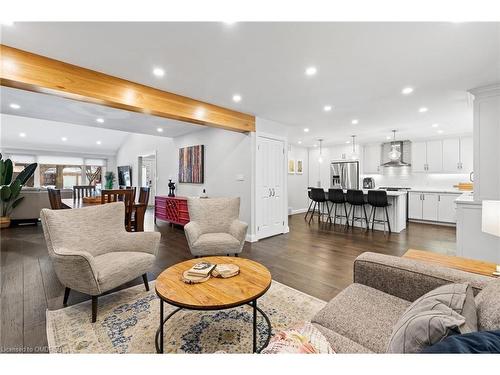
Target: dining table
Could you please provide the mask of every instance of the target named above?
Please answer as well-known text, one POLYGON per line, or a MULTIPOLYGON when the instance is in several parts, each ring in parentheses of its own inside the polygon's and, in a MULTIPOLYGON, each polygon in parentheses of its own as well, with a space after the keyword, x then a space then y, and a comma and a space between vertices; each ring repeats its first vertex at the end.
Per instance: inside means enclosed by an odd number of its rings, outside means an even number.
MULTIPOLYGON (((145 213, 147 208, 147 204, 135 202, 133 205, 133 212, 134 210, 136 224, 135 231, 140 232, 144 231, 144 221, 145 213)), ((95 203, 86 202, 82 199, 61 199, 62 203, 71 209, 78 208, 90 207, 102 204, 108 204, 99 202, 95 203)))

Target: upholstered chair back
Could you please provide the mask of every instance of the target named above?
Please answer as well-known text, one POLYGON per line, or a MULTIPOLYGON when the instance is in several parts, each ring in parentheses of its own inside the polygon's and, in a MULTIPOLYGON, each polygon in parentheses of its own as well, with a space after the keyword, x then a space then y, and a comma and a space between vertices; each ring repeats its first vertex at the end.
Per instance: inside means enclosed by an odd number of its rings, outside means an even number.
POLYGON ((123 202, 112 203, 77 209, 58 210, 42 209, 41 216, 44 232, 48 247, 49 255, 53 255, 55 249, 69 249, 86 251, 95 257, 106 253, 113 249, 113 243, 122 232, 126 232, 124 223, 125 207, 123 202))
POLYGON ((240 199, 239 197, 237 198, 188 198, 188 207, 190 219, 198 224, 202 233, 227 233, 232 222, 239 219, 240 199))

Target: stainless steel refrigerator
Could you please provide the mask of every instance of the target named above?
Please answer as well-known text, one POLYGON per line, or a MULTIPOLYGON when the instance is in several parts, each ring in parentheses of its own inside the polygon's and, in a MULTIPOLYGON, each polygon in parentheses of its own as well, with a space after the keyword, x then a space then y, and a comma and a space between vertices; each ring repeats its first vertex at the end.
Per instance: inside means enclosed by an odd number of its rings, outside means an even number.
POLYGON ((345 162, 331 162, 331 176, 330 183, 332 188, 353 189, 359 189, 359 161, 347 161, 345 162))

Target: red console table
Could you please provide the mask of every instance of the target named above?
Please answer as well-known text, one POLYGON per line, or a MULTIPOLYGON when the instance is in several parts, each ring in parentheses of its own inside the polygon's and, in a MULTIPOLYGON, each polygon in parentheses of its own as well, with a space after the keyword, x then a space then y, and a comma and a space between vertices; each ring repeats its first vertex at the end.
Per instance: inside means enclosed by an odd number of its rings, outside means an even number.
POLYGON ((186 224, 190 221, 186 197, 177 197, 159 196, 155 196, 155 223, 157 219, 167 221, 171 223, 180 225, 184 226, 186 224))

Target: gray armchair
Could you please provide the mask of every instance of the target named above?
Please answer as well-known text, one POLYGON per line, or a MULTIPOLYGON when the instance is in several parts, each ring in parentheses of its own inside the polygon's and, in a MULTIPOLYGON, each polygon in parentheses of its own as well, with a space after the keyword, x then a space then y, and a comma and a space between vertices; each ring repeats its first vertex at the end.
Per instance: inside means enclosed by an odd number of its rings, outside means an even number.
POLYGON ((200 256, 233 254, 236 256, 241 252, 244 244, 248 226, 246 223, 239 221, 240 198, 212 198, 208 199, 188 198, 188 207, 190 218, 190 222, 185 225, 184 229, 191 253, 196 257, 200 256))
POLYGON ((41 219, 49 254, 57 276, 62 284, 66 287, 64 298, 64 305, 66 306, 70 290, 73 289, 92 296, 92 322, 96 322, 97 310, 97 298, 101 294, 142 275, 146 290, 149 290, 146 272, 152 267, 155 260, 161 234, 156 232, 126 232, 124 224, 125 208, 123 202, 112 203, 77 209, 65 210, 57 210, 41 209, 41 219))

